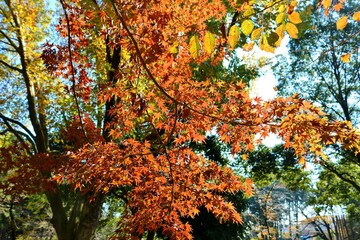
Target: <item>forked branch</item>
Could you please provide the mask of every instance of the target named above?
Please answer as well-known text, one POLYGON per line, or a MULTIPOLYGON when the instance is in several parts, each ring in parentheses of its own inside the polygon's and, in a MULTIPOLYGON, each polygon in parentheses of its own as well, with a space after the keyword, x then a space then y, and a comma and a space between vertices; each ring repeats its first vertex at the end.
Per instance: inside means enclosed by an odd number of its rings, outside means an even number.
POLYGON ((0 114, 0 118, 4 120, 5 121, 7 121, 17 125, 20 127, 31 137, 32 141, 35 141, 35 137, 27 127, 20 122, 11 118, 7 117, 1 113, 0 114))
POLYGON ((0 133, 3 134, 1 135, 8 133, 6 132, 10 132, 13 133, 18 140, 24 145, 26 152, 30 155, 34 155, 32 154, 37 153, 37 150, 36 145, 29 135, 26 134, 26 133, 19 131, 12 127, 8 120, 7 119, 2 117, 3 115, 1 114, 0 116, 6 126, 6 129, 0 133), (26 142, 22 136, 24 136, 30 143, 33 149, 33 153, 30 149, 26 143, 26 142))

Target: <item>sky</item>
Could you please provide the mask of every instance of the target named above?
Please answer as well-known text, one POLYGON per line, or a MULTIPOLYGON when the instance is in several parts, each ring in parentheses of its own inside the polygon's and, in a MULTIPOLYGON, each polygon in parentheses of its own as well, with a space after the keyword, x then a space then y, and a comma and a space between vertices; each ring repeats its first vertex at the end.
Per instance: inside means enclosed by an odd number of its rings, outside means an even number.
MULTIPOLYGON (((253 82, 251 96, 260 96, 264 100, 269 100, 275 98, 277 93, 274 88, 276 87, 277 83, 273 72, 271 68, 273 64, 272 63, 277 60, 274 58, 278 55, 287 54, 287 45, 289 41, 289 37, 287 35, 283 40, 280 46, 276 49, 275 53, 271 53, 263 51, 256 46, 255 45, 253 51, 248 53, 243 51, 239 52, 239 54, 244 55, 249 55, 249 57, 254 57, 258 59, 262 58, 262 59, 270 63, 266 65, 261 69, 261 75, 253 82)), ((278 144, 282 142, 275 134, 270 134, 263 142, 263 144, 269 147, 273 147, 278 144)))
POLYGON ((254 87, 253 92, 254 95, 260 96, 264 100, 268 100, 276 97, 276 92, 274 88, 277 84, 277 82, 273 73, 272 68, 271 70, 272 65, 271 63, 275 61, 275 57, 278 55, 287 54, 287 47, 286 47, 289 41, 289 37, 287 35, 283 40, 280 46, 276 50, 274 54, 260 50, 257 46, 255 47, 254 48, 254 52, 258 58, 263 58, 267 59, 270 63, 262 68, 261 71, 261 76, 255 80, 253 87, 254 87))

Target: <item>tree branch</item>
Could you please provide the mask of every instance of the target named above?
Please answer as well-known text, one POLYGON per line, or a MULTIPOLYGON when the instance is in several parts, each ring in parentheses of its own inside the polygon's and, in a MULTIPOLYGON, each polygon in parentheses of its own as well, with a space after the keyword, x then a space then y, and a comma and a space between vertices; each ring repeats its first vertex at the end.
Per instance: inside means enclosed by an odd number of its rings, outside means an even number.
POLYGON ((16 71, 20 73, 22 73, 22 70, 9 64, 6 62, 0 59, 0 64, 2 64, 11 69, 16 71))
POLYGON ((20 122, 18 121, 5 116, 1 113, 0 114, 0 118, 2 118, 2 119, 13 123, 19 126, 34 140, 35 140, 35 137, 27 127, 20 122))
POLYGON ((127 25, 121 14, 117 8, 115 4, 114 0, 111 0, 114 9, 117 17, 119 19, 125 30, 128 34, 135 49, 136 53, 139 58, 141 64, 145 70, 150 79, 160 91, 162 93, 169 99, 176 104, 180 106, 183 106, 194 112, 203 116, 211 118, 220 121, 225 122, 236 125, 252 126, 256 125, 257 126, 259 124, 253 124, 249 123, 245 124, 235 120, 231 121, 224 119, 221 118, 217 116, 211 115, 208 114, 199 110, 195 109, 185 102, 180 102, 176 99, 168 94, 165 90, 157 81, 154 76, 149 69, 143 57, 142 56, 140 49, 133 35, 127 25))
MULTIPOLYGON (((25 134, 23 133, 18 131, 13 128, 7 120, 3 118, 4 123, 6 126, 8 130, 9 131, 14 134, 17 139, 22 143, 23 143, 26 151, 29 155, 33 155, 31 151, 27 145, 26 146, 25 140, 20 136, 25 134)), ((30 139, 30 143, 31 142, 33 146, 34 147, 33 143, 31 141, 30 139)), ((4 132, 6 132, 5 130, 4 132)))
MULTIPOLYGON (((9 52, 16 53, 16 51, 12 49, 4 47, 1 47, 0 50, 9 52)), ((0 42, 4 44, 9 45, 7 42, 3 41, 0 40, 0 42)))
POLYGON ((8 36, 7 36, 5 32, 0 29, 0 31, 1 35, 2 35, 8 40, 8 44, 12 46, 17 52, 19 47, 12 41, 12 39, 8 36))
POLYGON ((63 1, 64 0, 60 0, 64 13, 67 25, 68 37, 68 44, 69 60, 71 68, 72 82, 72 89, 76 106, 79 119, 81 128, 86 138, 87 135, 83 124, 83 123, 78 99, 76 93, 76 92, 75 71, 72 59, 71 42, 71 33, 69 17, 68 16, 65 5, 63 1))
POLYGON ((137 42, 133 36, 126 23, 116 6, 114 0, 111 1, 117 17, 119 19, 125 30, 128 34, 135 48, 135 50, 140 60, 140 61, 146 72, 152 81, 164 95, 175 103, 177 103, 179 104, 178 100, 177 100, 171 96, 162 88, 153 75, 147 66, 147 65, 141 54, 141 52, 137 43, 137 42))
POLYGON ((349 183, 351 185, 360 193, 360 185, 358 184, 353 180, 346 177, 345 175, 347 175, 354 179, 356 179, 355 178, 349 175, 344 173, 340 173, 334 166, 331 166, 331 164, 324 162, 323 161, 323 166, 331 172, 333 173, 338 177, 345 182, 349 183))

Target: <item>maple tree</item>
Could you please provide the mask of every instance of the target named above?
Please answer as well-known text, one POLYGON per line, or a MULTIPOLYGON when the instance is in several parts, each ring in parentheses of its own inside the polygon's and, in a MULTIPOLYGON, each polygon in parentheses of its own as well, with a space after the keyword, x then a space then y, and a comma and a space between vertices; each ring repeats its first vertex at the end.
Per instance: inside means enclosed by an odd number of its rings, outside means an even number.
MULTIPOLYGON (((115 238, 138 239, 159 230, 172 239, 191 239, 191 226, 181 218, 196 216, 202 206, 221 221, 243 222, 231 201, 226 201, 222 194, 242 191, 248 196, 252 192, 252 181, 235 175, 230 168, 220 166, 192 148, 191 143, 204 141, 207 133, 215 129, 222 142, 231 145, 233 154, 251 149, 270 133, 275 133, 284 139, 285 147, 292 147, 301 164, 305 164, 305 158, 310 156, 327 158, 322 149, 326 145, 338 143, 344 148, 359 151, 359 132, 346 122, 330 121, 320 109, 296 95, 267 101, 251 97, 245 83, 238 78, 224 80, 211 74, 200 78, 197 71, 202 64, 214 69, 238 47, 249 50, 256 44, 263 50, 273 52, 286 34, 298 38, 298 25, 301 21, 300 14, 295 10, 297 2, 276 1, 187 1, 169 0, 139 1, 113 0, 108 1, 60 0, 61 18, 56 28, 61 38, 59 42, 46 42, 41 53, 37 50, 42 40, 37 32, 45 17, 40 0, 29 0, 25 9, 20 1, 6 0, 1 6, 1 20, 5 27, 0 33, 4 53, 0 64, 7 69, 0 74, 16 74, 16 78, 2 76, 2 81, 10 80, 10 84, 1 86, 11 91, 12 87, 23 89, 24 111, 18 116, 2 109, 0 117, 4 135, 11 134, 17 139, 10 145, 1 148, 1 171, 6 175, 2 187, 7 195, 14 195, 44 192, 53 212, 52 222, 59 239, 90 239, 96 228, 105 197, 114 192, 119 193, 126 204, 115 238)), ((14 107, 13 101, 3 98, 4 106, 14 107)))

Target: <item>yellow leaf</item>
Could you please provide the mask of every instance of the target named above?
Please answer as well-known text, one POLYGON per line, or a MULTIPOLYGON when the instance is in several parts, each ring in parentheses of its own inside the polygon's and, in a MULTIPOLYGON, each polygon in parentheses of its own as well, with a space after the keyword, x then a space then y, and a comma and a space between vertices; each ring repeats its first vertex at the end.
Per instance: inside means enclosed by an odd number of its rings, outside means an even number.
POLYGON ((349 53, 345 54, 341 56, 341 61, 345 63, 351 62, 350 61, 351 54, 349 53))
POLYGON ((215 45, 215 39, 214 35, 210 32, 206 32, 204 39, 204 46, 207 53, 210 54, 214 51, 215 45))
POLYGON ((233 25, 230 29, 228 38, 228 42, 231 47, 234 48, 238 41, 240 34, 240 30, 238 26, 237 25, 233 25))
POLYGON ((298 30, 296 26, 292 23, 286 23, 286 30, 290 36, 291 38, 296 39, 298 38, 298 30))
POLYGON ((193 218, 198 214, 199 214, 200 211, 198 209, 194 208, 195 209, 191 209, 189 212, 189 216, 192 218, 193 218))
POLYGON ((331 4, 332 4, 332 0, 323 0, 322 3, 323 7, 326 9, 330 8, 331 4))
POLYGON ((348 17, 346 16, 341 17, 337 22, 336 25, 338 30, 341 30, 345 28, 348 22, 348 17))
POLYGON ((353 14, 353 19, 356 21, 360 21, 360 11, 356 12, 353 14))
POLYGON ((279 35, 280 38, 283 38, 284 37, 284 33, 285 29, 284 26, 286 25, 280 25, 280 26, 276 28, 275 32, 279 35))
POLYGON ((264 51, 273 53, 275 52, 275 48, 270 46, 268 42, 266 34, 263 34, 261 37, 260 43, 259 45, 260 49, 264 51))
POLYGON ((247 43, 243 45, 243 50, 249 52, 247 51, 251 51, 253 48, 255 43, 253 42, 249 42, 251 43, 247 43))
POLYGON ((251 34, 251 40, 255 40, 259 39, 261 33, 263 29, 262 28, 258 28, 254 30, 253 31, 251 34))
POLYGON ((286 10, 286 6, 284 5, 280 5, 280 8, 279 6, 278 12, 284 12, 286 10))
POLYGON ((195 58, 198 57, 198 54, 200 50, 200 45, 199 40, 197 36, 192 36, 190 39, 190 51, 191 57, 195 58))
POLYGON ((290 5, 294 7, 296 7, 298 5, 298 1, 291 1, 290 5))
POLYGON ((250 8, 246 9, 246 10, 243 14, 244 17, 246 17, 254 14, 255 12, 253 8, 250 8))
POLYGON ((282 12, 278 14, 276 18, 276 22, 278 26, 279 25, 285 20, 286 16, 287 15, 283 12, 282 12))
POLYGON ((306 163, 306 161, 304 157, 302 156, 298 159, 298 163, 299 165, 303 165, 303 167, 306 163))
POLYGON ((301 17, 300 19, 300 14, 298 12, 294 12, 292 13, 288 16, 288 17, 291 22, 295 24, 298 24, 302 22, 301 17))
POLYGON ((169 50, 170 52, 171 53, 176 54, 178 52, 178 48, 179 44, 177 41, 173 43, 169 50))
POLYGON ((250 35, 254 28, 254 22, 253 24, 252 20, 244 20, 241 25, 241 29, 244 35, 248 36, 249 35, 250 35))

